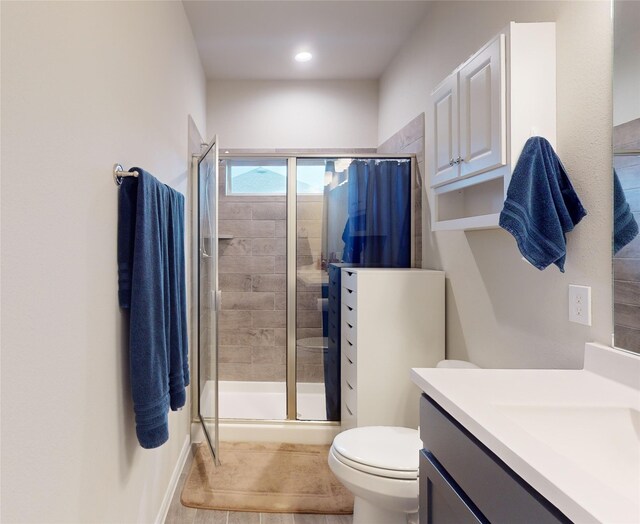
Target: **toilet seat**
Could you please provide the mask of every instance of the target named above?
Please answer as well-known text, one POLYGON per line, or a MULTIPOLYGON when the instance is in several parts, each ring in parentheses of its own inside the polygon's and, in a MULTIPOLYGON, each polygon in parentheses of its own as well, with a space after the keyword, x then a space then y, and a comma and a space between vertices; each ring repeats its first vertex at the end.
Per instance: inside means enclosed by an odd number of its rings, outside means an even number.
POLYGON ((351 460, 343 456, 332 447, 331 452, 336 459, 343 464, 363 473, 391 479, 402 480, 417 480, 418 476, 418 471, 403 471, 388 469, 378 468, 351 460))
POLYGON ((417 430, 408 428, 384 426, 373 426, 350 429, 340 434, 335 437, 332 447, 333 454, 336 459, 346 465, 361 472, 391 479, 406 480, 414 480, 418 479, 419 456, 418 451, 422 446, 417 430))

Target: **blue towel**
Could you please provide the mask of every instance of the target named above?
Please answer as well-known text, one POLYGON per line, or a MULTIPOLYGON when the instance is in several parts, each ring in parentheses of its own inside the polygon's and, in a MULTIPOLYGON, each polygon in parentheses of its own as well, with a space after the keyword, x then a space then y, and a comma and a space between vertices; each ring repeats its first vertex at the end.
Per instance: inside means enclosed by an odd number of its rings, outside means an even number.
POLYGON ((525 144, 512 175, 503 209, 500 215, 499 225, 515 237, 520 252, 533 265, 541 271, 553 263, 563 272, 566 255, 566 233, 572 230, 587 213, 574 190, 562 164, 548 141, 541 137, 532 137, 525 144))
POLYGON ((185 387, 189 384, 184 247, 184 196, 161 183, 143 169, 132 168, 140 173, 137 178, 125 177, 120 189, 118 235, 119 298, 121 307, 130 310, 130 325, 129 342, 131 387, 136 419, 136 434, 143 448, 153 448, 162 445, 168 438, 168 426, 167 411, 181 408, 185 403, 185 387))
POLYGON ((630 242, 638 235, 639 227, 626 199, 625 194, 616 172, 614 171, 614 200, 613 204, 614 210, 614 254, 618 253, 622 248, 630 242))

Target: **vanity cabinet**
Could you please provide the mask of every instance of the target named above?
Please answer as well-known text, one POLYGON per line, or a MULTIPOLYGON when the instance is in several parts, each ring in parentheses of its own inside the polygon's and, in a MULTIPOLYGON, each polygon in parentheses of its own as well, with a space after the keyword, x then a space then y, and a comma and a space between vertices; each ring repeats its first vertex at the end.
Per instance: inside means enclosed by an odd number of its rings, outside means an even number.
POLYGON ((359 426, 383 425, 418 427, 418 390, 410 379, 410 368, 415 367, 434 367, 444 356, 444 272, 418 269, 343 268, 341 278, 341 425, 343 430, 359 426))
POLYGON ((544 136, 554 147, 556 138, 556 92, 555 23, 512 23, 508 26, 444 79, 432 93, 427 116, 427 143, 431 150, 429 157, 429 171, 431 194, 432 230, 475 229, 496 227, 511 175, 524 144, 531 135, 544 136))
POLYGON ((420 524, 479 523, 509 524, 515 522, 522 524, 571 523, 569 519, 536 491, 501 460, 487 448, 441 407, 426 395, 422 395, 420 403, 420 434, 424 447, 420 454, 420 524))

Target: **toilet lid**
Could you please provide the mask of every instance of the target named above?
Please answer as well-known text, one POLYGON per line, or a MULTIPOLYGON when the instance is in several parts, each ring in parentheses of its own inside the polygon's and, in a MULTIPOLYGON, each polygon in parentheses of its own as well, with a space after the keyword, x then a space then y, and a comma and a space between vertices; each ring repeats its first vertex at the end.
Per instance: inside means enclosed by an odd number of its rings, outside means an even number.
POLYGON ((372 426, 351 429, 343 432, 336 436, 333 442, 333 448, 338 454, 347 459, 345 463, 355 468, 359 464, 364 466, 363 471, 369 472, 373 468, 399 473, 398 478, 417 478, 419 463, 419 449, 423 448, 417 430, 408 428, 387 426, 372 426))

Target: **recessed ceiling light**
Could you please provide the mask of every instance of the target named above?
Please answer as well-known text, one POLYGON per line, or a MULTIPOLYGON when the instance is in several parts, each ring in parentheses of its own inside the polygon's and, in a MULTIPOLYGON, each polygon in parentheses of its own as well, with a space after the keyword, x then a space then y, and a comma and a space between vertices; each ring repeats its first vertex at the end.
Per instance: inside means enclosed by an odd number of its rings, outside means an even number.
POLYGON ((312 55, 311 53, 307 51, 297 53, 294 57, 296 61, 301 62, 307 62, 311 60, 312 59, 312 55))

